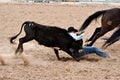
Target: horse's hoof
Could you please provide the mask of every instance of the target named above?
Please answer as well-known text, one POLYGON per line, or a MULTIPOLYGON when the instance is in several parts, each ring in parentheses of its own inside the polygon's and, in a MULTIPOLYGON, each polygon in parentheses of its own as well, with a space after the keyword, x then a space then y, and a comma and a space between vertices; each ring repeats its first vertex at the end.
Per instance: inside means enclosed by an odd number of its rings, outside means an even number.
POLYGON ((90 44, 86 44, 83 46, 92 46, 90 44))
POLYGON ((89 39, 86 39, 85 42, 89 42, 89 39))

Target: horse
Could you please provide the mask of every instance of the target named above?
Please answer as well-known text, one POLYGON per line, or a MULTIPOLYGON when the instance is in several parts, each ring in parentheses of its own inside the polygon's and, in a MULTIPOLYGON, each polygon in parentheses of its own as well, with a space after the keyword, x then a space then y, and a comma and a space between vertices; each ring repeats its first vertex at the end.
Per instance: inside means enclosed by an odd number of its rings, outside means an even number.
POLYGON ((91 41, 88 45, 88 46, 92 46, 98 38, 102 37, 104 35, 108 32, 114 29, 115 28, 120 27, 120 8, 113 8, 111 9, 101 10, 94 13, 87 18, 82 25, 79 30, 80 31, 81 31, 85 30, 88 26, 94 19, 97 20, 97 18, 101 17, 101 27, 97 27, 92 35, 87 41, 87 42, 91 41))

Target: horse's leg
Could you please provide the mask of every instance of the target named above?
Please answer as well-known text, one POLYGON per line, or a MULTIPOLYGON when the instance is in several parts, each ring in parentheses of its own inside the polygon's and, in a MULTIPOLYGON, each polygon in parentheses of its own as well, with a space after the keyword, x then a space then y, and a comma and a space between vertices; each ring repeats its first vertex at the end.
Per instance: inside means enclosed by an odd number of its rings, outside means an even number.
POLYGON ((85 41, 87 42, 92 40, 96 34, 100 32, 101 28, 100 26, 98 29, 97 27, 91 37, 87 40, 85 41))
POLYGON ((106 48, 120 39, 120 28, 118 28, 111 36, 103 45, 102 47, 105 49, 106 48))
POLYGON ((54 51, 56 55, 58 60, 60 60, 59 53, 57 49, 54 49, 54 51))
POLYGON ((86 45, 88 46, 92 46, 96 40, 100 37, 99 32, 98 35, 97 33, 89 44, 86 45))
POLYGON ((88 44, 88 46, 92 46, 97 39, 105 34, 107 32, 103 32, 101 31, 97 33, 92 40, 91 43, 88 44))
POLYGON ((22 53, 23 51, 23 43, 27 42, 33 39, 33 38, 26 36, 24 37, 19 39, 19 44, 15 52, 17 55, 18 52, 22 53))

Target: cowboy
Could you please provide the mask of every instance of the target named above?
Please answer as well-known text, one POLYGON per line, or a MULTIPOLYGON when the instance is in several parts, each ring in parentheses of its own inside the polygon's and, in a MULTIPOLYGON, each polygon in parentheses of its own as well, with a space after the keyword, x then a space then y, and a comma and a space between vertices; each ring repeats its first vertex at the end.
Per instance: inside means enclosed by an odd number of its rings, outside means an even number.
MULTIPOLYGON (((99 56, 106 58, 109 58, 109 55, 106 53, 102 51, 94 46, 83 46, 81 52, 82 53, 84 53, 84 55, 89 54, 95 53, 99 56)), ((77 40, 81 40, 83 37, 83 35, 84 31, 80 32, 78 32, 78 30, 73 27, 69 27, 68 29, 68 33, 72 38, 73 36, 73 40, 74 38, 77 42, 77 40)))

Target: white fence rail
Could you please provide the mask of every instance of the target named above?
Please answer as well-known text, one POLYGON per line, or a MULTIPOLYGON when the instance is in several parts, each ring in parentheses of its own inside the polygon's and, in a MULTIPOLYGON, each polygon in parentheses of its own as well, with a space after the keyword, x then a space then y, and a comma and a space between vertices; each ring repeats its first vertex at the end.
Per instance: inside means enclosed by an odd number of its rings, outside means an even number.
POLYGON ((120 4, 120 0, 0 0, 0 2, 32 2, 36 3, 45 2, 49 3, 52 2, 95 2, 108 3, 116 3, 120 4))

